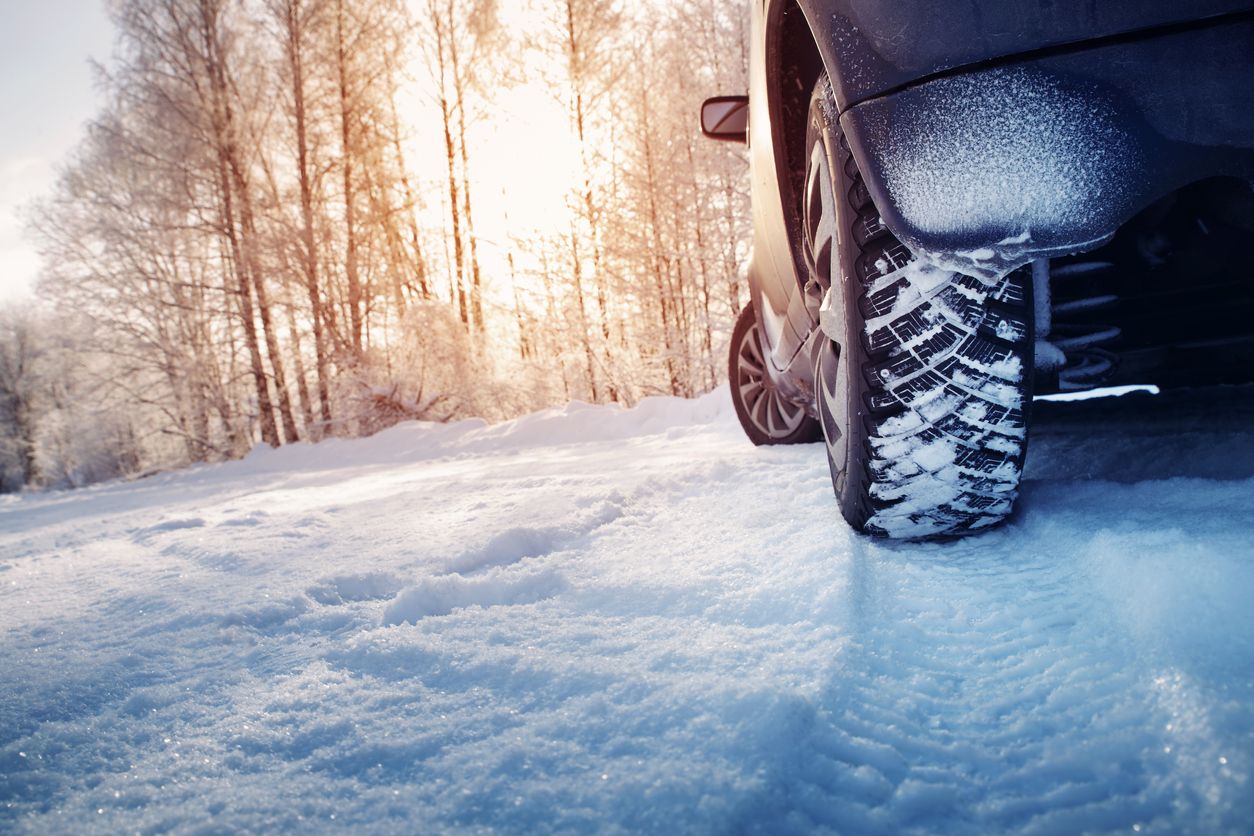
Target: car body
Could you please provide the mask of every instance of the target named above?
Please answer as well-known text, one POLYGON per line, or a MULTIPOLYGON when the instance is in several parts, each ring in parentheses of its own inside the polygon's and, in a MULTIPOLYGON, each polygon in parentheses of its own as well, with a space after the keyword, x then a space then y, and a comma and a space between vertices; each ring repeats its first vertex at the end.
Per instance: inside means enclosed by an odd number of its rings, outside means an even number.
MULTIPOLYGON (((1001 275, 1031 264, 1036 310, 1035 359, 1037 391, 1120 382, 1118 362, 1102 360, 1099 375, 1076 372, 1066 359, 1112 333, 1087 322, 1089 337, 1051 339, 1050 261, 1065 266, 1079 254, 1112 246, 1118 232, 1180 192, 1193 188, 1191 200, 1223 202, 1234 229, 1253 228, 1247 196, 1254 181, 1254 4, 1248 0, 975 0, 964 5, 921 0, 752 0, 748 127, 754 235, 749 275, 754 307, 771 384, 796 404, 813 405, 823 292, 816 292, 803 236, 808 109, 816 78, 830 79, 829 114, 884 225, 914 253, 954 269, 1001 275), (1193 184, 1207 184, 1201 198, 1193 184)), ((1166 350, 1144 336, 1167 331, 1162 321, 1147 319, 1123 369, 1134 377, 1164 358, 1195 357, 1179 345, 1166 350)), ((1247 313, 1254 302, 1243 289, 1222 334, 1251 358, 1247 313)), ((1150 280, 1124 274, 1120 293, 1130 297, 1140 285, 1179 290, 1196 277, 1167 276, 1160 269, 1150 280)), ((1175 369, 1175 381, 1196 382, 1189 367, 1175 369)), ((1085 309, 1081 299, 1052 311, 1085 309)))
POLYGON ((754 241, 750 278, 779 383, 808 398, 809 362, 792 364, 817 322, 817 311, 805 304, 796 191, 800 97, 786 93, 820 61, 834 84, 842 127, 886 224, 910 246, 938 254, 992 249, 1013 262, 1092 248, 1143 208, 1176 189, 1211 176, 1233 176, 1254 182, 1254 4, 1237 0, 1203 0, 1187 3, 1148 0, 1039 2, 984 0, 966 4, 837 0, 755 0, 752 4, 750 139, 754 241), (971 144, 970 127, 998 123, 1003 134, 1025 134, 1005 155, 999 168, 989 169, 988 146, 971 144), (915 167, 894 140, 893 126, 918 124, 922 113, 933 123, 911 143, 941 149, 944 153, 915 167), (937 207, 940 193, 960 185, 966 193, 961 204, 937 207), (919 176, 939 180, 931 189, 910 187, 919 176), (1041 137, 1040 106, 1055 125, 1041 137), (1028 197, 1007 190, 1007 172, 1014 188, 1031 187, 1028 197))

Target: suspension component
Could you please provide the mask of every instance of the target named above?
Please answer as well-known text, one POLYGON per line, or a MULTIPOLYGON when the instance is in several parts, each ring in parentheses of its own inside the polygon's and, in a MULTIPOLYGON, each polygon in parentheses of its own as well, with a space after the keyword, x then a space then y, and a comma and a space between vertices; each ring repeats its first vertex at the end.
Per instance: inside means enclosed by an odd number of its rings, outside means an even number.
POLYGON ((1086 315, 1080 322, 1068 317, 1113 305, 1119 298, 1111 293, 1077 297, 1074 285, 1083 280, 1096 278, 1114 269, 1114 264, 1103 261, 1074 262, 1053 267, 1047 259, 1038 259, 1032 264, 1036 334, 1036 367, 1043 371, 1057 371, 1059 389, 1063 391, 1083 390, 1099 386, 1117 370, 1118 358, 1114 353, 1103 347, 1119 337, 1122 331, 1117 326, 1091 323, 1086 315))

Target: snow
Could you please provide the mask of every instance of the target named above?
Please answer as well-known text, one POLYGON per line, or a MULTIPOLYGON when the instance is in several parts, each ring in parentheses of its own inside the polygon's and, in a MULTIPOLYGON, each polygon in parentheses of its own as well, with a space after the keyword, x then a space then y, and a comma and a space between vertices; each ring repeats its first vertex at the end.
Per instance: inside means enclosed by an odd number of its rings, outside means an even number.
POLYGON ((1250 550, 1254 502, 1254 390, 1243 388, 1038 405, 1021 505, 1008 524, 971 538, 934 544, 883 543, 852 535, 836 514, 821 447, 754 448, 741 436, 723 390, 693 402, 653 398, 634 411, 575 404, 506 424, 405 424, 369 439, 257 450, 245 461, 70 492, 26 495, 0 504, 0 830, 8 832, 485 831, 961 833, 1246 832, 1254 812, 1254 561, 1250 550))
POLYGON ((1037 396, 1037 400, 1048 401, 1080 401, 1095 398, 1103 398, 1116 397, 1137 392, 1145 392, 1151 394, 1159 394, 1160 390, 1157 386, 1150 384, 1133 384, 1121 386, 1101 387, 1096 389, 1071 392, 1060 392, 1037 396))
MULTIPOLYGON (((887 193, 909 227, 928 237, 975 233, 997 247, 982 247, 965 254, 974 262, 988 262, 996 256, 1005 269, 1027 262, 1041 247, 1033 238, 1033 230, 1046 230, 1066 244, 1061 251, 1083 251, 1094 230, 1109 228, 1111 207, 1122 205, 1122 189, 1136 170, 1139 152, 1115 108, 1092 91, 1069 90, 1059 78, 1018 67, 934 81, 910 103, 913 118, 875 126, 883 136, 882 173, 887 193)), ((885 112, 870 115, 881 122, 891 117, 885 112)), ((906 241, 917 251, 923 251, 919 241, 906 241)))

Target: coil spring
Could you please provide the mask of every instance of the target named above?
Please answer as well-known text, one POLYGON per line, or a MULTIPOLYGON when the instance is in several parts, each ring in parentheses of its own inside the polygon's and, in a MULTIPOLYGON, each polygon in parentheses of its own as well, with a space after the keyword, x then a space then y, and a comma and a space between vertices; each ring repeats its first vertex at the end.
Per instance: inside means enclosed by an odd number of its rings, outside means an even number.
MULTIPOLYGON (((1108 307, 1118 301, 1117 295, 1105 294, 1071 299, 1053 304, 1051 311, 1051 328, 1048 341, 1065 355, 1066 361, 1058 373, 1059 388, 1064 391, 1084 390, 1098 386, 1113 375, 1118 366, 1118 356, 1102 346, 1110 343, 1121 335, 1121 329, 1117 326, 1087 322, 1066 322, 1067 315, 1108 307)), ((1114 269, 1114 263, 1101 261, 1088 261, 1050 267, 1050 283, 1055 288, 1074 279, 1091 279, 1114 269)))

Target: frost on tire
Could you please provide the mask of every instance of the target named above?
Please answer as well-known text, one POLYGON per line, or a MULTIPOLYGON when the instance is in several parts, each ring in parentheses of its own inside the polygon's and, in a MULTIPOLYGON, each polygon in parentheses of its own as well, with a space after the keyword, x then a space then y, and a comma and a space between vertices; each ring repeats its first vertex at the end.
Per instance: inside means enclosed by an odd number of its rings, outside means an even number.
POLYGON ((882 536, 918 538, 955 534, 995 524, 1011 511, 1017 492, 1026 443, 1025 407, 1030 403, 1031 351, 1030 275, 1023 269, 1004 275, 968 275, 917 257, 884 226, 833 115, 830 86, 823 79, 815 89, 810 114, 806 221, 808 258, 826 292, 819 318, 826 342, 818 351, 815 372, 818 411, 825 433, 834 489, 844 517, 857 529, 882 536), (836 237, 825 232, 835 225, 843 232, 836 237))

